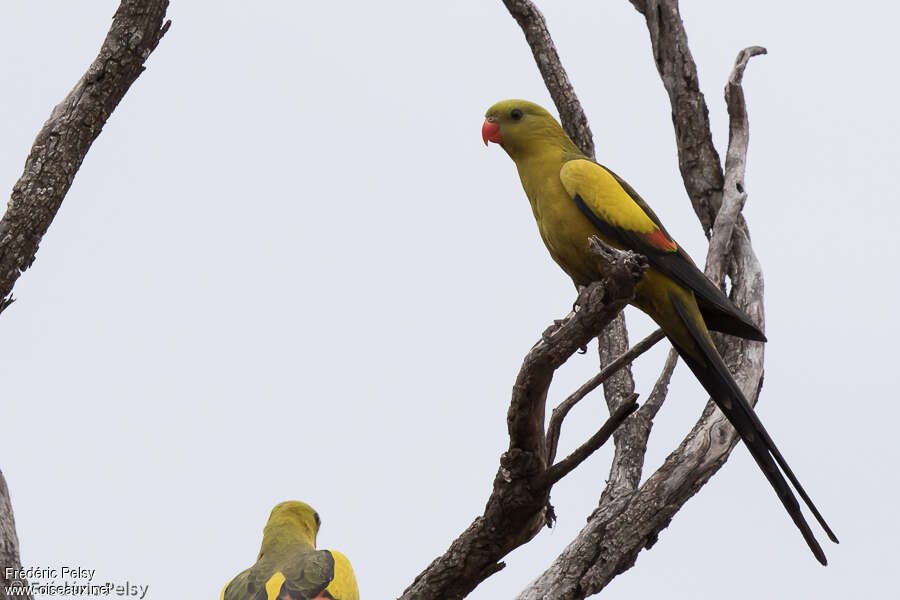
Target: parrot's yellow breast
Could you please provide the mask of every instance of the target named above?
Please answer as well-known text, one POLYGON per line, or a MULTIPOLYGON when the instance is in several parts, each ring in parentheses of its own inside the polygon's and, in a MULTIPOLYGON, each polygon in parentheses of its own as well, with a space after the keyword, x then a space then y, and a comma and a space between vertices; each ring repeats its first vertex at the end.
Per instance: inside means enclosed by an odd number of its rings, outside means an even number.
POLYGON ((519 173, 522 184, 531 205, 541 237, 553 259, 573 280, 578 285, 586 285, 602 276, 595 260, 590 258, 588 241, 591 235, 597 235, 611 245, 621 247, 619 243, 602 235, 579 210, 569 195, 560 178, 560 168, 564 161, 559 157, 555 160, 524 160, 519 166, 519 173))
MULTIPOLYGON (((589 238, 595 234, 613 247, 626 248, 621 242, 600 232, 579 209, 573 198, 575 194, 602 201, 599 206, 612 223, 642 233, 656 230, 656 226, 634 202, 607 171, 586 160, 566 160, 563 156, 535 154, 537 160, 523 160, 517 163, 522 184, 533 210, 540 234, 553 259, 573 280, 576 285, 585 286, 602 277, 601 268, 589 252, 589 238)), ((669 294, 674 294, 683 299, 688 306, 696 307, 691 293, 651 266, 637 285, 633 304, 660 322, 671 323, 666 332, 690 353, 696 346, 673 309, 669 294)))

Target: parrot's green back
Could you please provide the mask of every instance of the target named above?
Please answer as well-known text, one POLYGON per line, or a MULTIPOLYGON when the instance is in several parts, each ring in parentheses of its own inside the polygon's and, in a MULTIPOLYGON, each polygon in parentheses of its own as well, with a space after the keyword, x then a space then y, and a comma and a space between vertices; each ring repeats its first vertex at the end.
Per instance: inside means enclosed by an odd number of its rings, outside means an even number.
POLYGON ((357 583, 351 566, 347 558, 339 552, 330 550, 315 550, 315 539, 319 525, 318 516, 309 505, 298 502, 284 502, 275 507, 265 528, 263 542, 256 563, 238 575, 226 585, 220 597, 221 600, 311 600, 315 599, 358 600, 359 596, 357 583))
POLYGON ((524 190, 530 203, 542 239, 554 259, 579 287, 604 277, 596 260, 590 255, 588 239, 595 234, 614 247, 633 250, 647 257, 650 266, 637 285, 633 304, 655 319, 689 367, 739 433, 818 560, 825 565, 826 559, 785 479, 785 474, 832 540, 838 542, 750 406, 719 355, 709 333, 710 329, 764 342, 765 335, 742 310, 736 307, 699 269, 668 232, 644 200, 621 177, 582 154, 555 119, 542 107, 520 99, 498 102, 487 111, 482 133, 485 142, 499 143, 515 163, 524 190))

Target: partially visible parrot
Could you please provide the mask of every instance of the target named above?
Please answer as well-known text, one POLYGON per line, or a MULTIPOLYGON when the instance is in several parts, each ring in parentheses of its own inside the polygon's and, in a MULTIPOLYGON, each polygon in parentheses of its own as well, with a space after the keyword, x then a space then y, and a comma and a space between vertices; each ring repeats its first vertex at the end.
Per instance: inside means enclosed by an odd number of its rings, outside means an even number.
POLYGON ((256 563, 239 574, 226 585, 219 600, 359 600, 357 583, 348 559, 339 552, 331 550, 316 550, 316 538, 321 522, 318 514, 307 504, 297 501, 287 501, 274 506, 263 532, 263 540, 256 563))
POLYGON ((616 174, 582 154, 548 110, 525 100, 504 100, 488 108, 482 130, 483 141, 498 143, 514 161, 544 242, 555 262, 570 276, 577 287, 585 286, 604 276, 589 252, 589 236, 596 235, 614 247, 632 250, 647 257, 650 266, 637 286, 633 303, 658 323, 690 369, 737 431, 818 560, 825 566, 827 559, 814 536, 784 475, 789 479, 832 541, 839 542, 811 501, 744 396, 717 351, 708 329, 752 340, 767 341, 764 333, 711 282, 665 229, 659 219, 633 188, 616 174))

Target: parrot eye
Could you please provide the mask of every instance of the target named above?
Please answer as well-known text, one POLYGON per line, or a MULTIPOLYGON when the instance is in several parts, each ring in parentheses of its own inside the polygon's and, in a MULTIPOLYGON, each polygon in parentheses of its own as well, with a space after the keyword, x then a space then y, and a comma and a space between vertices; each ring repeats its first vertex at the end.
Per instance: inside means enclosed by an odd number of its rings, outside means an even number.
POLYGON ((521 119, 523 115, 522 111, 519 109, 513 109, 510 114, 510 115, 512 119, 517 121, 521 119))

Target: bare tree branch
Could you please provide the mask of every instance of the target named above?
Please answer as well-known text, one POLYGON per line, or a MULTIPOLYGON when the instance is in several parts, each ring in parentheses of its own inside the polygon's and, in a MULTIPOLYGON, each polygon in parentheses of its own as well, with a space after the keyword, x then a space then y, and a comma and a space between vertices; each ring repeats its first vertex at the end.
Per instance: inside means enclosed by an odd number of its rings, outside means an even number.
POLYGON ((573 470, 604 444, 625 419, 637 410, 638 406, 636 402, 638 395, 633 394, 629 402, 623 403, 621 407, 613 413, 604 425, 590 438, 565 458, 547 469, 543 475, 536 478, 539 487, 547 487, 553 485, 573 470))
POLYGON ((528 44, 533 54, 539 70, 560 115, 561 123, 569 136, 587 156, 594 157, 594 147, 591 130, 588 125, 587 118, 576 95, 566 72, 562 65, 543 16, 530 0, 503 0, 506 7, 522 29, 528 44))
MULTIPOLYGON (((32 265, 41 239, 55 216, 90 146, 126 92, 144 69, 144 63, 168 29, 170 22, 163 23, 169 0, 122 0, 97 57, 64 100, 56 106, 38 134, 25 164, 24 172, 14 187, 7 209, 0 222, 0 313, 12 303, 12 289, 20 274, 32 265)), ((14 519, 5 481, 0 473, 0 566, 21 569, 14 519)), ((8 582, 4 577, 0 592, 0 600, 6 600, 8 582)), ((30 594, 16 594, 16 598, 31 598, 30 594)))
POLYGON ((703 95, 700 90, 696 65, 690 53, 685 29, 681 19, 677 0, 630 0, 636 9, 644 15, 650 36, 654 60, 670 100, 680 168, 685 187, 705 234, 709 236, 720 204, 724 180, 719 155, 714 146, 709 126, 708 109, 703 95))
POLYGON ((582 385, 555 408, 553 409, 547 428, 548 452, 548 463, 555 459, 562 423, 570 410, 588 394, 624 366, 630 364, 639 356, 648 350, 666 336, 661 329, 657 329, 626 352, 611 362, 596 375, 582 385))
POLYGON ((114 16, 112 25, 95 60, 63 101, 53 109, 51 116, 39 132, 26 162, 23 174, 14 186, 6 212, 0 221, 0 296, 3 300, 0 310, 8 306, 13 286, 21 273, 32 265, 41 239, 55 216, 90 146, 131 85, 144 69, 144 63, 168 29, 170 22, 163 23, 168 0, 123 0, 114 16))
POLYGON ((400 600, 452 600, 464 597, 482 581, 503 567, 499 562, 508 552, 532 539, 548 521, 549 495, 553 483, 595 450, 612 429, 633 410, 634 406, 623 407, 587 444, 548 473, 547 449, 544 422, 547 393, 555 370, 607 325, 634 296, 634 288, 647 266, 644 258, 631 252, 625 252, 606 247, 599 250, 598 260, 608 260, 603 267, 610 277, 587 287, 579 294, 578 309, 553 332, 548 341, 544 338, 533 347, 524 360, 515 384, 507 420, 510 439, 509 449, 502 455, 491 495, 482 514, 455 540, 444 554, 433 561, 403 593, 400 600))
POLYGON ((678 352, 672 347, 668 355, 662 371, 655 384, 647 400, 638 412, 637 418, 646 420, 648 431, 647 437, 649 437, 649 428, 653 419, 660 408, 667 394, 669 383, 678 359, 678 352))
POLYGON ((745 171, 747 150, 749 141, 749 124, 741 82, 746 65, 751 57, 766 53, 766 49, 758 46, 753 46, 743 50, 738 54, 735 65, 725 89, 725 96, 729 117, 729 145, 726 153, 725 182, 722 205, 716 217, 707 255, 706 272, 712 281, 722 285, 724 280, 726 267, 726 258, 729 254, 734 228, 737 223, 747 197, 743 179, 745 171))

